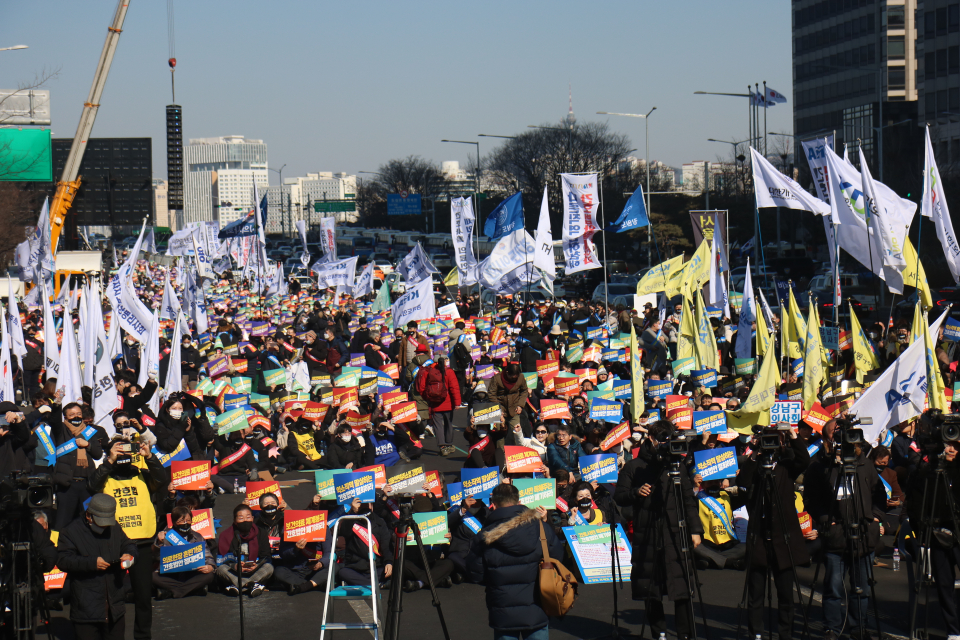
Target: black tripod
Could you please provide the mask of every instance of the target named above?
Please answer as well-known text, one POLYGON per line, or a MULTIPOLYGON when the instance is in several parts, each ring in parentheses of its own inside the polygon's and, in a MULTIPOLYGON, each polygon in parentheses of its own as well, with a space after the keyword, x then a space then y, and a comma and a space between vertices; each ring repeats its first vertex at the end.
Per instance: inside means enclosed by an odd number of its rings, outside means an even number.
POLYGON ((609 635, 599 636, 593 640, 600 640, 608 638, 613 639, 627 637, 631 635, 629 630, 620 628, 619 620, 618 597, 618 589, 622 590, 623 586, 621 565, 618 550, 617 541, 617 528, 616 519, 614 516, 614 509, 610 509, 611 513, 605 514, 609 522, 611 549, 611 573, 613 593, 613 628, 609 635))
MULTIPOLYGON (((854 443, 847 441, 847 433, 841 432, 838 425, 838 433, 844 442, 841 451, 841 464, 833 492, 833 496, 839 496, 841 489, 853 505, 847 509, 851 522, 844 522, 851 577, 856 584, 851 592, 856 598, 860 636, 864 636, 867 624, 865 613, 862 608, 861 598, 864 582, 868 586, 870 605, 874 616, 878 638, 882 639, 874 587, 875 581, 864 529, 860 521, 860 516, 863 512, 863 498, 857 479, 857 457, 851 449, 854 443), (861 575, 861 562, 866 566, 866 576, 861 575)), ((807 607, 812 604, 816 582, 821 568, 824 564, 826 551, 823 550, 816 568, 807 607)))
MULTIPOLYGON (((36 616, 38 612, 44 627, 49 629, 50 619, 43 589, 43 578, 32 542, 9 542, 10 572, 7 577, 10 603, 12 611, 12 627, 4 628, 0 637, 21 640, 31 640, 36 637, 35 628, 36 616)), ((11 624, 8 619, 5 624, 11 624)))
MULTIPOLYGON (((749 585, 753 570, 751 560, 759 535, 763 536, 764 547, 767 553, 767 565, 765 583, 765 589, 768 609, 772 616, 772 595, 773 587, 770 583, 776 556, 773 545, 772 534, 773 523, 770 519, 775 511, 781 526, 783 543, 787 550, 795 587, 804 622, 801 638, 807 636, 809 623, 807 610, 804 606, 800 582, 790 545, 789 534, 774 476, 774 451, 764 450, 760 458, 761 484, 759 489, 754 485, 748 510, 749 515, 758 514, 758 523, 748 537, 746 552, 747 566, 742 595, 738 608, 738 624, 736 638, 740 637, 743 610, 748 607, 749 585), (766 510, 770 508, 770 518, 766 510)), ((768 623, 768 639, 773 640, 773 625, 771 619, 768 623)), ((787 595, 778 593, 778 599, 787 595)), ((780 636, 784 635, 784 630, 780 629, 780 636)))
POLYGON ((943 457, 937 457, 933 476, 928 475, 924 480, 924 489, 921 507, 921 517, 917 527, 922 531, 919 547, 918 578, 914 584, 915 595, 910 617, 910 628, 914 638, 929 638, 929 607, 925 607, 924 631, 922 636, 917 632, 917 610, 920 592, 923 586, 925 605, 929 605, 929 587, 933 584, 931 550, 932 535, 935 528, 934 515, 941 488, 945 497, 946 507, 949 511, 953 526, 952 531, 955 537, 960 531, 951 484, 946 474, 943 457), (933 490, 929 492, 931 479, 933 483, 933 490))
MULTIPOLYGON (((681 562, 684 574, 684 578, 690 590, 691 600, 695 591, 700 606, 704 630, 704 637, 709 640, 709 630, 701 591, 696 563, 692 553, 691 540, 683 503, 681 479, 681 467, 679 459, 674 455, 669 467, 668 474, 670 481, 669 490, 672 495, 676 510, 678 521, 681 562)), ((691 629, 693 638, 697 638, 695 614, 692 601, 689 611, 691 629)))
POLYGON ((385 636, 386 640, 397 640, 399 636, 399 629, 402 610, 404 565, 406 560, 405 551, 409 529, 413 531, 415 541, 420 553, 432 599, 432 605, 436 608, 445 640, 451 640, 445 621, 440 602, 433 579, 429 563, 419 527, 412 517, 412 504, 401 502, 400 507, 401 515, 396 526, 395 555, 392 578, 390 588, 388 610, 385 636))

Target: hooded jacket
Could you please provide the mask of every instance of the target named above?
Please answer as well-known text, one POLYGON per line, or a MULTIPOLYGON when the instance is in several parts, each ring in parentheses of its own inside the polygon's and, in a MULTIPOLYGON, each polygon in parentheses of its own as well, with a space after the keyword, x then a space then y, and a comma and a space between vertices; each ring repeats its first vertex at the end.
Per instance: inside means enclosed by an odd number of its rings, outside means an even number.
MULTIPOLYGON (((537 603, 539 596, 537 585, 539 565, 543 555, 537 513, 520 504, 495 509, 487 512, 484 526, 475 539, 467 560, 467 568, 472 581, 485 585, 489 626, 498 631, 530 631, 542 628, 550 622, 547 615, 537 603)), ((554 558, 562 558, 563 546, 549 526, 545 526, 544 531, 549 553, 554 558)))

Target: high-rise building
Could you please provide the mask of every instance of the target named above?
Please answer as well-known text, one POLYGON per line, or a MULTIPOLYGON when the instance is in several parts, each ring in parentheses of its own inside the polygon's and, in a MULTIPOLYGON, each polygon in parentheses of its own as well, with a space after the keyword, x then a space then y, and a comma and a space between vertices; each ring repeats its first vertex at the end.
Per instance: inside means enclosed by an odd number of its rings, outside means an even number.
POLYGON ((186 164, 184 208, 185 222, 218 221, 223 226, 246 214, 253 206, 253 186, 255 182, 261 195, 265 193, 268 183, 267 146, 262 140, 248 139, 238 135, 211 138, 191 139, 184 150, 186 164))
MULTIPOLYGON (((878 147, 882 145, 876 130, 882 125, 885 162, 890 158, 886 143, 915 133, 918 97, 915 14, 919 0, 792 0, 794 131, 799 140, 836 133, 837 144, 855 144, 859 141, 875 175, 883 176, 877 158, 878 147)), ((807 173, 806 162, 801 161, 798 168, 807 173)))
POLYGON ((167 164, 168 172, 167 191, 168 197, 167 208, 172 211, 175 222, 175 225, 166 225, 174 228, 183 226, 184 191, 184 162, 183 147, 182 106, 173 104, 166 107, 167 140, 167 164))
POLYGON ((154 215, 152 223, 154 226, 165 227, 175 230, 177 229, 176 223, 175 210, 169 207, 169 189, 168 182, 160 179, 153 179, 154 205, 154 215))
POLYGON ((941 171, 951 165, 954 170, 960 165, 960 4, 955 0, 923 0, 919 4, 917 15, 918 102, 921 121, 931 125, 931 138, 941 171))
POLYGON ((268 212, 266 233, 277 233, 294 234, 296 220, 306 220, 308 229, 318 224, 321 217, 335 216, 338 222, 355 222, 357 218, 355 204, 357 189, 357 177, 343 172, 316 172, 300 177, 284 178, 283 185, 268 187, 268 212), (316 203, 321 203, 320 208, 328 211, 316 211, 316 203))

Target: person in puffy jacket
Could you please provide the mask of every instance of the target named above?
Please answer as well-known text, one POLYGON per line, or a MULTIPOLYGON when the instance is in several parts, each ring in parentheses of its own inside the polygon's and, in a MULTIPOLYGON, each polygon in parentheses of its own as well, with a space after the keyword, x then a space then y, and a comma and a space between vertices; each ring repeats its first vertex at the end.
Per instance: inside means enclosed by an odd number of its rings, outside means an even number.
POLYGON ((442 456, 448 456, 455 452, 453 441, 454 436, 453 413, 454 409, 460 406, 461 402, 460 388, 456 375, 453 370, 447 367, 446 357, 440 356, 432 367, 442 376, 446 392, 441 402, 431 402, 425 395, 427 380, 428 376, 423 374, 417 376, 416 382, 418 393, 427 400, 430 407, 430 418, 437 440, 439 451, 442 456))
POLYGON ((562 425, 556 430, 554 442, 547 445, 547 465, 552 473, 559 469, 563 469, 572 474, 579 474, 579 457, 581 453, 580 443, 574 436, 569 425, 562 425))
MULTIPOLYGON (((495 630, 496 637, 522 637, 526 640, 547 640, 549 636, 548 616, 539 605, 538 576, 539 564, 543 558, 542 544, 540 538, 541 525, 548 513, 541 506, 532 511, 519 503, 519 493, 515 486, 501 483, 492 492, 490 509, 487 513, 483 527, 474 542, 467 560, 467 567, 471 581, 485 585, 489 626, 495 630)), ((549 526, 543 529, 550 557, 562 558, 563 546, 549 526)))

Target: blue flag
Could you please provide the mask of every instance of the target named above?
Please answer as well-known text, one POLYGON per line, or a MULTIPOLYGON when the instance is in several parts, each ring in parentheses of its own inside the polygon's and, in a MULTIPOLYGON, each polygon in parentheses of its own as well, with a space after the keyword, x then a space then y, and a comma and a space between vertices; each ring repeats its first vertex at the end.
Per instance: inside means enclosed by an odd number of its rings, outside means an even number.
POLYGON ((493 242, 515 231, 524 228, 524 219, 521 192, 517 192, 499 204, 487 218, 484 229, 484 234, 493 242))
MULTIPOLYGON (((257 224, 254 216, 254 212, 250 212, 247 216, 231 223, 224 227, 218 234, 219 240, 236 237, 244 237, 257 235, 257 224)), ((261 217, 260 226, 266 228, 267 206, 267 197, 265 194, 260 202, 258 207, 261 217)))
POLYGON ((648 226, 649 222, 646 210, 641 186, 638 185, 626 204, 618 219, 612 225, 609 230, 615 233, 619 233, 648 226))

